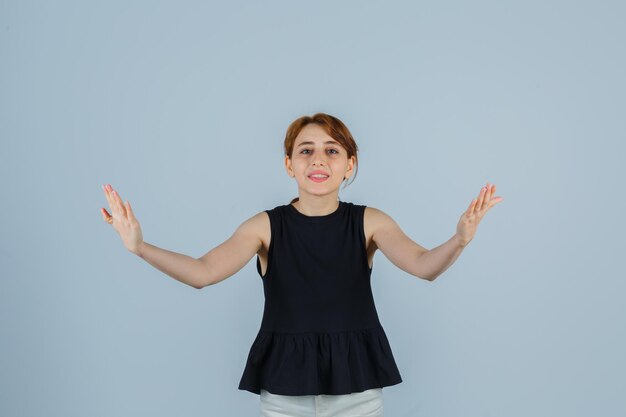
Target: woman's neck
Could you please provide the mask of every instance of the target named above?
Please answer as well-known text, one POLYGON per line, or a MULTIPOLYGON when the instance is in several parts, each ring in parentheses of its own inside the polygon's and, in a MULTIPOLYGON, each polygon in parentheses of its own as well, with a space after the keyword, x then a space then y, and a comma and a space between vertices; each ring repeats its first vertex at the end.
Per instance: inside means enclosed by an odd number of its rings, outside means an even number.
POLYGON ((292 204, 299 212, 305 215, 310 216, 322 216, 330 214, 334 212, 338 209, 339 205, 339 200, 325 199, 302 200, 302 198, 298 198, 300 199, 292 204))

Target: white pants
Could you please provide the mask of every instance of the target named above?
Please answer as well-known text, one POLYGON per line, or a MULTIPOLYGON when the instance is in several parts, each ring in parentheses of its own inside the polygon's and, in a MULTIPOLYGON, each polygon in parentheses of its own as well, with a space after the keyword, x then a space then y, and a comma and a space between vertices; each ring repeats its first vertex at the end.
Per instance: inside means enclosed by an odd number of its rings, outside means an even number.
POLYGON ((383 417, 383 403, 382 388, 374 388, 362 392, 340 395, 315 395, 291 396, 274 394, 262 389, 260 395, 260 407, 261 417, 383 417))

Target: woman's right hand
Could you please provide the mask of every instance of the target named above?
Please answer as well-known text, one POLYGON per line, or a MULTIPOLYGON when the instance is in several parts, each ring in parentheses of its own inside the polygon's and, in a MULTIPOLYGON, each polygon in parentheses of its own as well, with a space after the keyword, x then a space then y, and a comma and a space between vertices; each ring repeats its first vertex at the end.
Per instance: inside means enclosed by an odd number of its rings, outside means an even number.
POLYGON ((140 225, 133 212, 128 201, 124 204, 118 193, 112 188, 109 183, 102 187, 108 202, 112 215, 109 214, 105 208, 101 208, 101 212, 105 221, 113 226, 120 236, 125 247, 134 254, 139 255, 139 249, 143 242, 143 237, 140 225))

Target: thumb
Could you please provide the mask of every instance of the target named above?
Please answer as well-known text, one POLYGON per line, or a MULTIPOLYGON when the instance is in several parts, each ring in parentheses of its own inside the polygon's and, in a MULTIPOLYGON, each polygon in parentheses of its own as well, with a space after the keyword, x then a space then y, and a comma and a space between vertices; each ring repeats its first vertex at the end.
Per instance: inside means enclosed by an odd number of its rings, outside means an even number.
POLYGON ((105 208, 101 208, 101 212, 103 219, 107 222, 109 222, 109 219, 111 219, 111 215, 109 214, 105 208))

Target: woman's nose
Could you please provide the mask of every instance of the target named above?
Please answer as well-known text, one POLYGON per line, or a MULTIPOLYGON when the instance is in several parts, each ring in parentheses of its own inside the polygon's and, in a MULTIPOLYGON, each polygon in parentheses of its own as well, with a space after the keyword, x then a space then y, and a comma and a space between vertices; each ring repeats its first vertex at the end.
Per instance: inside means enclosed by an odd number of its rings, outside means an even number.
POLYGON ((314 161, 314 165, 324 165, 326 164, 325 159, 322 158, 318 156, 314 161))

